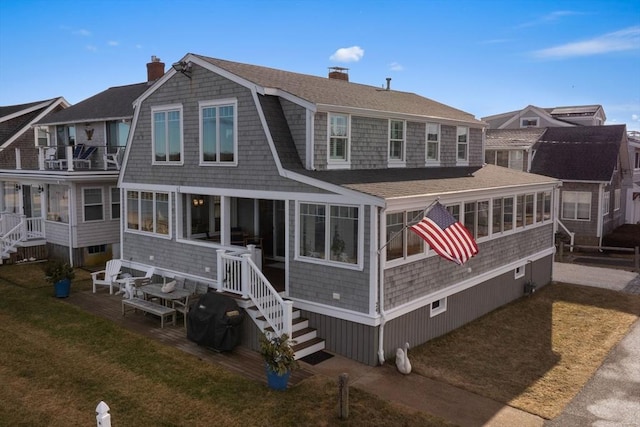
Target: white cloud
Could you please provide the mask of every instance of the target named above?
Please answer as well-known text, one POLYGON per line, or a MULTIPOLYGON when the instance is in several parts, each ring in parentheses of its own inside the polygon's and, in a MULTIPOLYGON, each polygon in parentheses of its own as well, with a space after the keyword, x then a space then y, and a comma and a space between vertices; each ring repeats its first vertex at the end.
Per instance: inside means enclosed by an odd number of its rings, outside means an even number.
POLYGON ((72 34, 77 35, 85 37, 89 37, 91 36, 91 32, 85 29, 81 29, 77 30, 74 30, 72 34))
POLYGON ((532 52, 533 57, 544 59, 561 59, 573 57, 598 55, 613 52, 633 50, 640 49, 640 25, 631 27, 583 41, 570 43, 532 52))
POLYGON ((393 62, 389 64, 389 66, 391 71, 403 71, 404 69, 404 67, 400 64, 396 62, 393 62))
POLYGON ((639 121, 640 123, 640 115, 638 114, 633 114, 631 115, 632 121, 639 121))
POLYGON ((364 50, 358 46, 353 46, 351 47, 338 49, 334 54, 330 56, 330 60, 340 62, 356 62, 360 60, 364 55, 364 50))
POLYGON ((119 44, 119 42, 115 41, 108 41, 107 45, 108 44, 110 46, 118 46, 119 44))
POLYGON ((87 45, 86 48, 88 51, 95 52, 98 50, 96 46, 92 45, 87 45))
POLYGON ((518 25, 517 28, 521 28, 535 26, 557 21, 566 16, 581 15, 581 12, 572 11, 568 11, 555 11, 531 21, 518 25))

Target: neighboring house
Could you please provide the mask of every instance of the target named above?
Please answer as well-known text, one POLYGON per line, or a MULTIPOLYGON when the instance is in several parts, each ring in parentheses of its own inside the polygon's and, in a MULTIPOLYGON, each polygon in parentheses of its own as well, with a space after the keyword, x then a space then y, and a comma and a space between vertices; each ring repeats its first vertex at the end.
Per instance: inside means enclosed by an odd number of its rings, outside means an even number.
POLYGON ((529 171, 531 167, 531 161, 533 157, 533 147, 547 129, 545 128, 525 128, 521 129, 490 129, 486 130, 485 139, 485 163, 492 164, 521 171, 529 171))
POLYGON ((640 223, 640 132, 636 131, 629 131, 627 137, 628 142, 629 158, 632 170, 628 184, 628 190, 626 193, 626 223, 636 224, 640 223))
POLYGON ((608 125, 604 126, 586 126, 566 128, 548 128, 534 147, 535 151, 531 165, 531 172, 556 178, 562 180, 562 187, 559 191, 558 204, 559 210, 558 221, 561 226, 558 231, 575 235, 575 243, 586 245, 601 245, 602 237, 625 222, 625 194, 624 181, 629 179, 631 175, 625 125, 608 125))
POLYGON ((487 123, 489 129, 508 129, 558 127, 585 126, 596 126, 603 125, 607 119, 602 105, 573 106, 546 108, 542 108, 530 105, 521 110, 484 117, 481 119, 487 123))
MULTIPOLYGON (((0 107, 0 265, 12 254, 15 259, 39 258, 45 253, 37 248, 42 238, 42 231, 38 223, 29 222, 25 224, 23 218, 41 217, 41 194, 38 181, 7 180, 4 170, 16 168, 16 153, 31 153, 39 146, 46 146, 47 138, 45 133, 33 128, 33 124, 48 114, 67 108, 69 104, 63 97, 17 105, 0 107), (29 241, 25 240, 28 235, 29 241)), ((26 168, 37 168, 37 156, 23 156, 19 162, 26 168)))
POLYGON ((113 256, 119 257, 120 225, 120 198, 116 183, 133 112, 133 101, 149 87, 151 83, 164 74, 164 64, 154 57, 147 66, 148 82, 111 88, 65 109, 56 108, 32 121, 21 145, 12 144, 3 149, 0 181, 2 221, 12 227, 2 227, 2 259, 17 260, 55 256, 69 260, 75 266, 100 264, 113 256), (32 253, 26 256, 17 251, 20 247, 37 245, 40 249, 37 255, 32 253))
POLYGON ((142 271, 152 267, 160 274, 205 283, 217 290, 237 294, 252 319, 244 321, 243 344, 256 349, 258 333, 266 328, 293 334, 297 358, 324 348, 371 365, 379 364, 405 342, 418 345, 447 332, 523 295, 527 281, 542 286, 551 280, 554 243, 553 192, 559 180, 484 164, 483 122, 462 111, 413 94, 385 88, 350 83, 344 69, 333 69, 326 78, 188 54, 135 101, 135 113, 119 181, 123 202, 122 259, 124 267, 142 271), (480 252, 462 267, 442 259, 405 227, 421 219, 426 208, 438 200, 472 232, 480 252))

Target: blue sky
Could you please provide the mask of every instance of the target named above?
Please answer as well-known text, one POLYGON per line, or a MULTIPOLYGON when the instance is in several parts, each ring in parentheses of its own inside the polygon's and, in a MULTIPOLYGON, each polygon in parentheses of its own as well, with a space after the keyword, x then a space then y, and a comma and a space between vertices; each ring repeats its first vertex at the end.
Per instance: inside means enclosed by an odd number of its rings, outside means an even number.
POLYGON ((199 1, 133 0, 126 1, 0 0, 0 105, 19 104, 61 96, 73 104, 111 87, 146 81, 146 64, 154 54, 168 66, 191 53, 325 77, 330 66, 346 67, 353 82, 383 87, 390 76, 392 89, 413 92, 470 113, 479 118, 523 108, 530 104, 542 107, 603 104, 608 124, 626 124, 629 130, 640 130, 640 0, 525 1, 509 0, 393 1, 273 0, 199 1))

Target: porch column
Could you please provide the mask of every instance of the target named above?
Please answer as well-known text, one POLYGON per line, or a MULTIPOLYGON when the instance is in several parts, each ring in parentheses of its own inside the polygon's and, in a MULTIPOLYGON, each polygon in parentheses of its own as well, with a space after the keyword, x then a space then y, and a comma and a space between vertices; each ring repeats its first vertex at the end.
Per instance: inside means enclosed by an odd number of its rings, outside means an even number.
POLYGON ((249 292, 249 284, 250 286, 249 273, 250 271, 248 261, 252 255, 246 253, 241 255, 242 259, 241 270, 241 286, 242 298, 248 298, 249 292))
POLYGON ((16 169, 17 170, 21 170, 21 153, 19 148, 15 148, 16 169))
POLYGON ((225 252, 224 248, 216 250, 217 258, 217 268, 216 275, 217 279, 216 288, 217 292, 223 292, 224 271, 223 260, 222 256, 225 252))
POLYGON ((293 305, 293 301, 289 300, 284 300, 283 303, 283 333, 286 333, 290 340, 292 337, 292 321, 293 305))
POLYGON ((67 146, 65 147, 66 151, 67 169, 69 171, 74 171, 73 160, 73 155, 74 147, 72 146, 67 146))

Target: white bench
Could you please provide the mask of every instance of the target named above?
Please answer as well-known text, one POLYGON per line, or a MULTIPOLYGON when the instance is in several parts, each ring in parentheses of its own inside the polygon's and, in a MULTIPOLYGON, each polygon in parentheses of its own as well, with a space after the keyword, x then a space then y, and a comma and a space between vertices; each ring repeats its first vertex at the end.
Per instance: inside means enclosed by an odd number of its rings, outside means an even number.
POLYGON ((161 320, 161 328, 165 327, 164 326, 165 317, 172 317, 172 324, 176 325, 176 310, 172 308, 168 307, 149 301, 138 298, 122 299, 122 314, 125 316, 127 306, 132 307, 134 312, 136 309, 159 316, 161 320))

